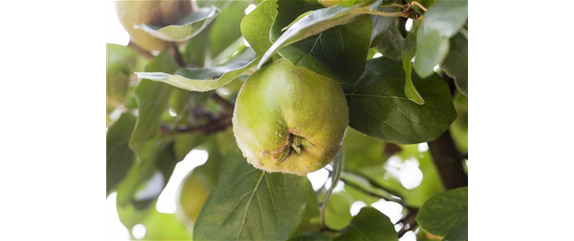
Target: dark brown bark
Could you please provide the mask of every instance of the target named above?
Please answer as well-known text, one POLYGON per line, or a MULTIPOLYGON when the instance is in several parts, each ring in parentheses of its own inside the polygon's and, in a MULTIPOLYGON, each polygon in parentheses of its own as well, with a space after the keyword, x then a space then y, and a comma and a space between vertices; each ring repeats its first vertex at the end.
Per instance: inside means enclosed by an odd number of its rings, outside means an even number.
POLYGON ((462 156, 456 148, 449 131, 447 131, 437 139, 428 143, 433 160, 441 178, 445 189, 451 189, 466 186, 468 186, 468 178, 463 168, 462 161, 462 156))
POLYGON ((404 226, 397 232, 398 237, 401 238, 405 233, 409 231, 414 230, 417 225, 416 218, 417 214, 419 210, 415 208, 408 208, 408 214, 399 221, 398 223, 400 223, 404 226))

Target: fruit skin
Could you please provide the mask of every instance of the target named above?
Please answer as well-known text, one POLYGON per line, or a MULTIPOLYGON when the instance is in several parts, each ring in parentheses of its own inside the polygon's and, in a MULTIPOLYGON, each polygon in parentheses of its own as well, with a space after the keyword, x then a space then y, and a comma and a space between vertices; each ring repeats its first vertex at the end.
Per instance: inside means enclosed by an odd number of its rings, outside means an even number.
POLYGON ((252 75, 241 88, 236 101, 233 118, 233 128, 237 143, 247 161, 255 167, 270 172, 280 172, 301 175, 318 170, 331 162, 339 150, 348 125, 348 108, 344 94, 340 86, 329 79, 304 68, 293 66, 289 61, 281 59, 264 67, 252 75), (291 150, 288 156, 281 163, 276 164, 281 158, 282 153, 291 148, 289 142, 290 135, 301 137, 306 142, 311 144, 302 146, 299 154, 295 150, 291 150))
POLYGON ((178 212, 183 216, 184 220, 193 223, 196 221, 210 193, 211 188, 207 187, 207 185, 196 175, 196 172, 194 172, 185 178, 179 191, 178 212))
POLYGON ((164 26, 176 23, 180 19, 192 12, 194 6, 190 0, 177 1, 171 0, 125 0, 121 1, 116 1, 116 12, 119 19, 124 28, 129 33, 131 41, 142 48, 148 51, 160 51, 164 49, 167 43, 152 36, 140 29, 133 29, 134 24, 144 23, 149 25, 164 26))
POLYGON ((329 7, 334 6, 342 2, 344 0, 318 0, 316 1, 325 7, 329 7))
POLYGON ((107 44, 106 84, 106 94, 107 112, 109 113, 119 105, 123 104, 128 94, 129 84, 129 79, 134 70, 138 69, 141 62, 137 54, 131 49, 127 47, 114 44, 107 44))

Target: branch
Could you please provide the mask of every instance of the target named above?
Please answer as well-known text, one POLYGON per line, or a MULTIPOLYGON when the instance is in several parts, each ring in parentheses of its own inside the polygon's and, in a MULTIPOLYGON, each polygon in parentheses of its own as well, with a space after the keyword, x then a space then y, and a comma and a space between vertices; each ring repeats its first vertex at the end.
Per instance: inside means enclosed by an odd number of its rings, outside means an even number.
POLYGON ((360 173, 352 171, 345 171, 355 175, 362 176, 368 181, 370 185, 378 189, 380 189, 387 193, 391 194, 390 195, 398 197, 404 200, 398 192, 390 190, 387 189, 378 183, 374 181, 369 178, 365 177, 360 173))
POLYGON ((386 156, 390 157, 402 151, 402 149, 399 145, 392 143, 388 143, 384 146, 383 151, 383 152, 386 156))
POLYGON ((234 107, 231 103, 228 102, 220 96, 214 93, 211 97, 215 101, 219 104, 223 106, 224 110, 219 117, 214 117, 211 113, 206 111, 202 108, 196 108, 202 106, 196 106, 193 108, 194 114, 198 116, 207 118, 209 122, 203 125, 190 125, 182 127, 173 127, 169 125, 165 124, 161 125, 160 132, 164 134, 182 133, 197 132, 201 132, 205 134, 209 134, 218 131, 224 130, 228 127, 232 125, 232 118, 234 107))
POLYGON ((208 134, 219 131, 223 130, 232 125, 231 116, 227 115, 223 115, 217 118, 210 122, 204 125, 191 125, 183 127, 176 127, 174 128, 168 125, 162 124, 160 128, 160 132, 164 134, 184 133, 197 132, 201 132, 205 134, 208 134))
POLYGON ((358 185, 344 176, 343 177, 342 175, 340 180, 344 182, 345 184, 358 190, 368 195, 389 201, 396 202, 408 208, 413 208, 415 207, 410 207, 405 201, 405 200, 387 191, 386 189, 378 188, 386 193, 386 195, 385 195, 371 191, 359 185, 358 185))
POLYGON ((456 148, 449 131, 447 131, 437 139, 428 143, 432 158, 441 178, 443 184, 446 189, 451 189, 459 187, 468 186, 468 178, 464 170, 462 162, 462 156, 456 148))
POLYGON ((397 234, 400 239, 406 232, 413 230, 417 225, 416 218, 419 210, 416 208, 407 208, 408 210, 408 214, 396 223, 400 223, 403 225, 399 231, 398 230, 397 234))
POLYGON ((177 43, 173 42, 168 43, 168 44, 171 48, 171 53, 174 58, 174 59, 179 66, 180 67, 186 67, 185 62, 184 62, 178 47, 177 43))
POLYGON ((222 106, 223 106, 226 111, 230 111, 232 114, 234 107, 234 105, 229 102, 228 101, 224 99, 216 93, 214 93, 211 97, 213 100, 222 106))

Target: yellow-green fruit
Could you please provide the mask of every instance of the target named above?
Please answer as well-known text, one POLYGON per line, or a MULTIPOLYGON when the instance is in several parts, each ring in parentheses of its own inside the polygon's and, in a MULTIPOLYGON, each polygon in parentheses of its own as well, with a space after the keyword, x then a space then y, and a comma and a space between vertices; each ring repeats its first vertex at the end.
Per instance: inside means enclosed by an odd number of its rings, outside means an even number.
POLYGON ((340 86, 329 79, 304 68, 294 66, 286 60, 279 60, 262 68, 251 76, 242 87, 236 101, 233 119, 233 128, 237 143, 247 161, 257 168, 270 172, 280 172, 301 175, 317 170, 330 163, 339 151, 348 123, 348 109, 345 97, 340 86))
POLYGON ((116 1, 116 12, 121 23, 129 34, 132 41, 137 45, 148 51, 156 50, 157 51, 164 49, 166 43, 163 41, 154 37, 140 29, 134 29, 134 24, 138 24, 142 23, 150 25, 163 26, 173 24, 190 13, 192 10, 192 2, 189 0, 124 0, 120 1, 116 1))
POLYGON ((344 0, 317 0, 317 2, 318 2, 322 5, 326 7, 330 7, 338 4, 342 2, 344 0))
POLYGON ((179 211, 178 212, 184 215, 186 220, 194 223, 199 215, 210 193, 210 192, 205 185, 196 175, 191 174, 186 177, 182 184, 179 191, 179 204, 178 202, 179 211))
POLYGON ((107 112, 110 112, 118 106, 124 103, 125 100, 128 93, 129 81, 130 76, 138 66, 140 61, 137 54, 131 49, 127 47, 114 44, 107 44, 106 92, 107 112))

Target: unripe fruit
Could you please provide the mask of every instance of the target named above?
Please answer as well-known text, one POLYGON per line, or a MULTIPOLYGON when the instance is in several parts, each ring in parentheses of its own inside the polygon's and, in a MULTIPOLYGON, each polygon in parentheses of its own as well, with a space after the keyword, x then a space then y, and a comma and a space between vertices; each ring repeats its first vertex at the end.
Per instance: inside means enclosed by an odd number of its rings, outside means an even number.
POLYGON ((180 188, 179 193, 178 212, 184 216, 183 218, 187 221, 194 223, 197 219, 210 193, 209 189, 206 186, 197 176, 195 172, 186 177, 183 182, 180 188))
POLYGON ((137 45, 148 51, 160 51, 164 49, 167 43, 154 37, 140 29, 134 29, 134 24, 144 23, 149 25, 164 26, 176 23, 177 21, 186 16, 193 10, 191 1, 189 0, 178 1, 170 0, 125 0, 121 1, 116 1, 116 13, 121 23, 129 34, 132 41, 137 45))
POLYGON ((139 63, 138 55, 131 49, 127 47, 113 44, 107 44, 106 92, 107 111, 110 112, 118 106, 124 103, 125 100, 128 93, 129 81, 130 76, 137 67, 138 67, 139 63))
POLYGON ((340 86, 329 79, 304 68, 294 66, 288 61, 282 59, 264 67, 252 75, 242 87, 236 101, 233 119, 233 128, 237 143, 247 161, 257 168, 270 172, 280 172, 301 175, 317 170, 330 163, 339 151, 348 123, 348 108, 344 94, 340 86))

